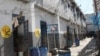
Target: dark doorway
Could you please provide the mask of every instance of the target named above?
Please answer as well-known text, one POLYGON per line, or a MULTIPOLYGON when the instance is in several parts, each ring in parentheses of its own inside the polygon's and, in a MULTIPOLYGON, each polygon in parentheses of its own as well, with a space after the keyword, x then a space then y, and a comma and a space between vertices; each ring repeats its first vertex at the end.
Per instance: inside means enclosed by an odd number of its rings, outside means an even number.
POLYGON ((58 48, 58 50, 60 46, 59 45, 59 37, 58 28, 58 24, 48 24, 47 27, 47 33, 48 45, 48 49, 49 51, 55 48, 58 48))
POLYGON ((77 35, 75 29, 74 30, 74 36, 76 39, 77 35))
MULTIPOLYGON (((18 52, 22 50, 19 50, 22 48, 19 48, 19 47, 22 42, 22 38, 24 37, 23 33, 24 35, 24 30, 22 30, 23 26, 23 24, 21 24, 25 21, 24 18, 25 20, 24 16, 20 18, 17 18, 19 25, 20 26, 14 27, 14 23, 13 26, 13 36, 14 46, 14 50, 16 54, 16 56, 18 56, 18 52), (21 30, 21 31, 18 30, 22 29, 21 30), (18 33, 22 32, 21 33, 21 34, 18 33)), ((14 14, 11 16, 15 17, 19 15, 14 14)))
MULTIPOLYGON (((15 56, 19 56, 18 52, 19 54, 19 52, 23 52, 23 56, 28 56, 28 49, 30 44, 29 41, 30 41, 28 35, 29 37, 28 32, 28 20, 25 21, 25 17, 23 15, 20 19, 19 17, 18 20, 19 25, 16 27, 15 28, 13 24, 13 36, 14 48, 15 56)), ((18 15, 14 14, 13 17, 17 16, 18 15)))
POLYGON ((72 45, 72 35, 71 30, 72 30, 68 25, 67 28, 67 41, 66 39, 67 43, 67 47, 71 47, 72 45))
POLYGON ((41 46, 46 46, 47 48, 47 23, 44 21, 40 21, 41 29, 41 46))

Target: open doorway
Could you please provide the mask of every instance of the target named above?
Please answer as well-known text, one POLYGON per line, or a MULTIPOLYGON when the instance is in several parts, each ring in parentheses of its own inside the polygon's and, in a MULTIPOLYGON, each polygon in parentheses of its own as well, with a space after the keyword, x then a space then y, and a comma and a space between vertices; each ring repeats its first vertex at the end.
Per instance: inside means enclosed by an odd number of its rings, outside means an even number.
POLYGON ((72 45, 72 30, 68 25, 67 28, 67 40, 66 38, 67 43, 67 47, 71 47, 72 45))
POLYGON ((58 28, 58 24, 48 24, 47 27, 47 33, 48 45, 48 50, 50 51, 55 48, 58 48, 58 50, 60 46, 59 45, 59 37, 58 28))
MULTIPOLYGON (((13 27, 13 36, 14 48, 15 56, 21 56, 19 55, 24 56, 28 56, 28 52, 29 44, 28 31, 28 21, 29 20, 25 21, 25 17, 23 15, 22 17, 17 19, 19 24, 17 27, 14 27, 14 23, 12 27, 13 27)), ((18 15, 14 14, 13 17, 14 17, 18 15)))
POLYGON ((40 28, 41 26, 41 46, 43 46, 47 47, 48 46, 47 43, 48 45, 47 40, 47 23, 44 21, 40 21, 40 26, 41 24, 40 28))

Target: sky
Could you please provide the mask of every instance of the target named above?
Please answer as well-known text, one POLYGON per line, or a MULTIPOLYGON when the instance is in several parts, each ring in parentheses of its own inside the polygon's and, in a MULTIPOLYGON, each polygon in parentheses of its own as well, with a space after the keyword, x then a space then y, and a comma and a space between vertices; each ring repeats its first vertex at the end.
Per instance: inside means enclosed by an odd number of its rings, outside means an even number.
POLYGON ((84 14, 90 14, 94 12, 93 4, 93 0, 75 0, 75 1, 77 4, 81 9, 84 14))

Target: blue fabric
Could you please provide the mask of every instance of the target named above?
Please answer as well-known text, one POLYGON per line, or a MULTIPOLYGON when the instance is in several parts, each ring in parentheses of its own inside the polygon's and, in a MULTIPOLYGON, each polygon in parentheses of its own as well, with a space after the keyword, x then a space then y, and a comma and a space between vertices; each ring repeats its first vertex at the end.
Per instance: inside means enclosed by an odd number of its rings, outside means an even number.
POLYGON ((41 47, 39 48, 40 52, 40 56, 47 56, 47 51, 48 53, 47 47, 41 47))
POLYGON ((100 26, 100 12, 98 12, 97 16, 98 26, 100 26))
POLYGON ((80 44, 79 38, 78 40, 76 37, 75 42, 76 46, 79 46, 80 44))
POLYGON ((59 54, 59 56, 71 56, 71 54, 72 53, 68 52, 65 54, 59 54))
POLYGON ((96 17, 96 15, 91 15, 90 18, 93 22, 94 25, 99 26, 100 26, 100 12, 98 12, 96 17))
POLYGON ((31 48, 30 51, 30 56, 40 56, 40 53, 38 48, 34 47, 35 48, 31 48))
POLYGON ((91 16, 90 17, 90 18, 93 22, 94 25, 98 25, 98 17, 95 16, 97 15, 93 15, 91 16))

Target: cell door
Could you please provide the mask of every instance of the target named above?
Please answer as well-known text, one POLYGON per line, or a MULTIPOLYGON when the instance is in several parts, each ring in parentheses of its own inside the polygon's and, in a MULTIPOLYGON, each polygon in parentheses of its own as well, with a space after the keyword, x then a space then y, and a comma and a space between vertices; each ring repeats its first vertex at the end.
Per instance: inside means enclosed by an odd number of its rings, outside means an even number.
POLYGON ((50 24, 48 25, 47 26, 47 33, 48 45, 48 49, 50 50, 55 48, 59 48, 59 37, 58 28, 58 24, 50 24))
POLYGON ((47 46, 47 23, 44 21, 40 21, 41 29, 41 46, 47 46))
POLYGON ((16 56, 19 56, 19 52, 23 52, 23 56, 28 56, 28 49, 31 44, 31 43, 29 42, 33 40, 30 40, 29 36, 28 33, 29 35, 28 28, 28 20, 25 21, 25 19, 23 15, 20 19, 18 19, 19 26, 15 27, 13 25, 13 36, 14 46, 14 50, 16 54, 16 56))
MULTIPOLYGON (((19 25, 20 26, 14 27, 14 23, 13 26, 13 38, 14 46, 14 50, 16 53, 20 51, 22 51, 20 46, 21 46, 24 36, 24 26, 23 22, 25 21, 25 17, 23 15, 21 18, 17 18, 19 25)), ((13 14, 12 16, 14 17, 18 16, 17 14, 13 14)), ((12 18, 14 19, 16 18, 12 18)), ((18 54, 16 55, 18 56, 18 54)))

